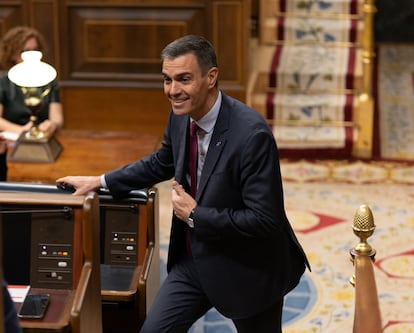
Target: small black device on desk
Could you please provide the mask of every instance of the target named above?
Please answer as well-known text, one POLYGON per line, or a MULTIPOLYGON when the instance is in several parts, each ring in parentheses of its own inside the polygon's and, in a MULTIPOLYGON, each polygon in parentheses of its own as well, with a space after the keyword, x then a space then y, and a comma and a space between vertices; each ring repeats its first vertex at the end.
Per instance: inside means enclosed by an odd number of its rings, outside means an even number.
POLYGON ((43 318, 44 314, 49 303, 50 294, 28 294, 25 298, 21 307, 18 313, 18 318, 31 319, 38 319, 43 318))

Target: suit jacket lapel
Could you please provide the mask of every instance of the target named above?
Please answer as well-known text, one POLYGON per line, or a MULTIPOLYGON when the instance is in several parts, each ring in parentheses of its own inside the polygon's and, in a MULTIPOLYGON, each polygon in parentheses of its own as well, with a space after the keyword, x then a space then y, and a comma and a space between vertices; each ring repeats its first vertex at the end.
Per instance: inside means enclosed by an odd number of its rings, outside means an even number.
POLYGON ((177 135, 177 139, 178 143, 177 148, 178 153, 177 156, 177 160, 175 163, 176 168, 175 173, 175 178, 179 183, 183 185, 187 183, 186 178, 188 160, 187 147, 187 143, 189 135, 189 117, 178 117, 179 121, 176 129, 173 129, 177 135), (182 133, 187 133, 183 136, 182 133))
POLYGON ((200 179, 199 186, 197 191, 196 200, 200 198, 209 179, 217 163, 226 143, 227 139, 227 131, 229 126, 229 122, 230 114, 225 95, 223 95, 222 105, 214 128, 212 137, 209 146, 205 161, 200 179))

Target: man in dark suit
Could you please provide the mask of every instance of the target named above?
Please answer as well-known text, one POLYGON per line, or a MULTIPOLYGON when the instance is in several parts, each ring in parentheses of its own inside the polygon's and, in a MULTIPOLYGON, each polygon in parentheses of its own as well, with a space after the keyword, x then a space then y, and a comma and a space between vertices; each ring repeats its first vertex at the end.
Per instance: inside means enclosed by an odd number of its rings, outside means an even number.
POLYGON ((212 307, 233 320, 238 332, 281 332, 281 315, 284 296, 296 286, 308 262, 287 218, 284 207, 282 183, 276 143, 268 125, 256 111, 218 90, 218 68, 214 49, 207 40, 199 36, 189 35, 170 43, 162 52, 162 72, 164 83, 164 92, 172 106, 161 147, 152 155, 97 177, 70 176, 57 179, 58 183, 72 185, 76 190, 74 194, 82 194, 103 186, 108 188, 114 196, 124 196, 134 189, 146 187, 172 178, 172 204, 174 212, 171 231, 167 268, 169 273, 158 294, 147 316, 141 332, 186 332, 194 322, 212 307), (189 127, 191 122, 197 123, 197 169, 189 167, 191 151, 189 127))

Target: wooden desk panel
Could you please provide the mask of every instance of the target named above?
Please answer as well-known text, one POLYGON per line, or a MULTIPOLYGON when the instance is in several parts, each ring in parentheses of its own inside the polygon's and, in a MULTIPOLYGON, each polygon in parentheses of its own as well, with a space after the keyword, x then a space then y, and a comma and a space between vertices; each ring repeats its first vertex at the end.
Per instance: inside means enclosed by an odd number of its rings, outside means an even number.
POLYGON ((8 180, 18 182, 36 182, 50 184, 54 184, 57 178, 69 175, 99 175, 105 172, 141 158, 153 152, 157 147, 161 139, 154 135, 130 132, 115 132, 62 130, 56 137, 63 146, 63 150, 54 163, 38 163, 20 162, 8 161, 8 180))
MULTIPOLYGON (((102 332, 101 298, 100 291, 100 266, 99 259, 100 255, 99 240, 99 203, 97 194, 91 192, 84 196, 75 196, 64 194, 12 192, 5 191, 0 193, 0 203, 2 207, 7 206, 11 210, 20 211, 19 207, 30 207, 34 209, 55 207, 56 208, 69 207, 74 209, 73 215, 75 220, 72 231, 75 239, 79 241, 73 248, 72 258, 80 258, 74 264, 72 269, 77 272, 72 284, 69 288, 61 289, 47 289, 32 287, 30 293, 47 293, 51 295, 50 302, 44 318, 35 320, 21 319, 21 325, 25 333, 37 333, 46 332, 61 333, 102 332)), ((9 252, 3 252, 3 246, 4 234, 0 233, 0 257, 11 256, 9 252)), ((0 216, 2 225, 7 222, 1 217, 9 212, 3 210, 0 216)), ((55 270, 48 263, 45 270, 55 270)), ((29 223, 37 223, 32 219, 29 223)), ((13 219, 8 222, 13 223, 13 219)))
MULTIPOLYGON (((20 319, 21 326, 23 327, 25 333, 38 333, 42 329, 55 333, 66 332, 70 332, 70 307, 73 302, 74 294, 74 290, 52 289, 42 289, 32 288, 31 293, 41 294, 42 293, 50 294, 50 301, 45 313, 44 319, 20 319)), ((23 303, 15 303, 18 311, 23 303)))

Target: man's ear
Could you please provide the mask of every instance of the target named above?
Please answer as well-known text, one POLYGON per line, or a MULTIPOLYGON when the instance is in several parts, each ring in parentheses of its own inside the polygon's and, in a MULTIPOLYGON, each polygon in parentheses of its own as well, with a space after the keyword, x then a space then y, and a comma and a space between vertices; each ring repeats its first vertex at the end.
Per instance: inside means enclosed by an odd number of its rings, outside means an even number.
POLYGON ((215 86, 218 79, 218 75, 219 71, 217 67, 211 67, 209 71, 207 75, 208 75, 209 83, 209 85, 211 88, 215 86))

